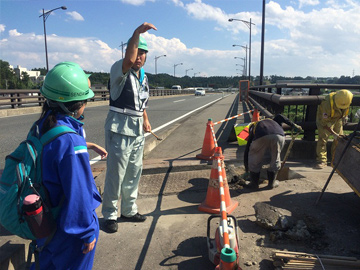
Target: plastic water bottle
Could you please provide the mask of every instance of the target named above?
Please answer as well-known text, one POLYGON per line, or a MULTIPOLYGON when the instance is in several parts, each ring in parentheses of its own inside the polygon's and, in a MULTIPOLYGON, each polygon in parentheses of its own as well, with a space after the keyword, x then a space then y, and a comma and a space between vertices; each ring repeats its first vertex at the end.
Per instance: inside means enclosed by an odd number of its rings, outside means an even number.
POLYGON ((41 198, 37 194, 32 194, 25 197, 23 201, 23 204, 22 208, 25 214, 25 219, 31 231, 36 238, 42 238, 47 237, 53 233, 56 226, 54 221, 50 212, 46 212, 43 207, 41 198))

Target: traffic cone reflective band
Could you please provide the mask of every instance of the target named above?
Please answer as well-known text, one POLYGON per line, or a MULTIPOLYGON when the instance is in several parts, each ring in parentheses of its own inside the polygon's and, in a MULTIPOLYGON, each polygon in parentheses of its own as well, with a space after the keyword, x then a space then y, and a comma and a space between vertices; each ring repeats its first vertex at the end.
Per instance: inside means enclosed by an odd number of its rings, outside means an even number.
POLYGON ((252 117, 252 122, 256 122, 260 120, 260 115, 258 109, 255 109, 252 117))
POLYGON ((215 214, 220 214, 220 209, 221 203, 224 203, 226 207, 226 211, 229 215, 238 205, 238 202, 231 199, 223 160, 224 158, 222 154, 221 147, 216 147, 210 176, 207 192, 206 198, 201 204, 198 208, 200 211, 215 214), (222 181, 223 188, 220 189, 220 185, 219 181, 222 181), (221 168, 219 168, 218 164, 218 160, 220 160, 221 168), (224 201, 221 201, 223 197, 224 201))
POLYGON ((213 126, 213 124, 212 119, 208 119, 208 121, 205 133, 202 149, 201 154, 196 155, 196 158, 201 159, 207 160, 211 160, 213 158, 215 150, 215 144, 214 139, 212 133, 211 126, 213 126))

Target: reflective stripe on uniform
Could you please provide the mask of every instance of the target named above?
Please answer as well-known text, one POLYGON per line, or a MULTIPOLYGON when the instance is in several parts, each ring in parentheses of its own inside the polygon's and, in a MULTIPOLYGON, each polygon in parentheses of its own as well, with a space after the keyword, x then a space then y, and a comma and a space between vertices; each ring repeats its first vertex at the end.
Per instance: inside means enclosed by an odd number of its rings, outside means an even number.
POLYGON ((143 112, 142 111, 138 111, 125 108, 124 109, 115 107, 114 106, 110 106, 110 110, 113 111, 120 113, 121 113, 133 116, 141 116, 139 117, 143 116, 143 112))

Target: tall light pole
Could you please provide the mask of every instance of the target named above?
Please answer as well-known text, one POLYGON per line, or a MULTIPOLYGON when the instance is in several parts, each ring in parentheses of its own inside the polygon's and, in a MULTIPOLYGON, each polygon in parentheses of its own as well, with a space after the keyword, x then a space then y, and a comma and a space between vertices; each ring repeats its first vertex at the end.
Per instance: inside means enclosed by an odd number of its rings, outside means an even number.
MULTIPOLYGON (((248 49, 247 43, 246 46, 241 46, 245 51, 246 53, 246 57, 245 55, 246 59, 246 63, 247 63, 248 49)), ((249 82, 251 80, 250 67, 251 67, 250 62, 249 60, 249 82)), ((247 74, 247 65, 245 68, 247 74)))
POLYGON ((43 8, 43 14, 38 17, 43 17, 44 36, 45 42, 45 49, 46 59, 46 63, 47 73, 49 70, 48 60, 47 45, 46 30, 46 26, 45 24, 46 20, 52 11, 54 11, 58 9, 66 10, 67 9, 66 6, 62 6, 45 12, 43 8))
POLYGON ((249 82, 251 79, 251 26, 256 24, 252 23, 251 19, 251 17, 249 21, 248 21, 236 19, 231 19, 227 20, 230 22, 235 21, 240 21, 244 23, 249 29, 250 30, 249 41, 249 82))
POLYGON ((263 0, 262 15, 262 26, 261 43, 261 52, 260 69, 260 76, 259 85, 262 85, 263 83, 263 78, 264 60, 264 43, 265 25, 265 0, 263 0))
POLYGON ((161 57, 166 57, 166 55, 162 55, 160 56, 156 56, 155 59, 155 76, 157 73, 157 60, 161 57))
MULTIPOLYGON (((233 45, 233 47, 235 46, 239 46, 243 48, 244 49, 246 54, 245 57, 246 60, 244 61, 246 62, 245 65, 245 77, 247 73, 247 63, 248 59, 247 61, 248 57, 247 59, 248 53, 247 55, 248 50, 247 43, 246 46, 240 45, 233 45)), ((249 82, 251 78, 250 75, 251 77, 250 73, 250 69, 249 72, 249 82)))
POLYGON ((187 72, 191 70, 193 70, 193 68, 185 70, 185 76, 187 76, 187 72))
POLYGON ((175 70, 176 66, 181 65, 183 65, 183 63, 178 63, 180 64, 174 64, 174 78, 175 76, 175 70))
MULTIPOLYGON (((247 71, 246 66, 247 61, 245 59, 244 64, 244 76, 245 74, 245 77, 247 72, 245 71, 247 71)), ((236 57, 235 55, 234 59, 240 59, 244 60, 244 57, 236 57)))
MULTIPOLYGON (((246 65, 245 58, 243 57, 238 57, 238 58, 243 60, 244 62, 244 64, 243 65, 239 65, 243 67, 243 75, 246 76, 246 65)), ((239 64, 236 64, 237 67, 239 64)))
POLYGON ((121 42, 121 45, 118 46, 121 47, 122 51, 122 59, 124 56, 123 57, 124 54, 124 48, 126 44, 127 46, 127 43, 125 43, 121 42))

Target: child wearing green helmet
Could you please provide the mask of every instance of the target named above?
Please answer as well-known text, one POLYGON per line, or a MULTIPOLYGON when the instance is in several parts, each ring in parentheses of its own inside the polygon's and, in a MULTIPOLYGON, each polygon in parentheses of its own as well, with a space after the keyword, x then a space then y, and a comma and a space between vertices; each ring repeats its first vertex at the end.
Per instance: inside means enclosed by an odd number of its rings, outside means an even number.
POLYGON ((99 234, 99 227, 97 215, 95 209, 101 204, 101 198, 96 187, 90 166, 88 148, 94 147, 95 151, 106 157, 106 150, 95 144, 86 142, 83 124, 80 120, 86 105, 87 99, 92 98, 94 94, 90 87, 89 76, 82 70, 78 64, 71 62, 61 62, 49 71, 40 90, 46 99, 40 119, 36 122, 40 135, 56 126, 64 125, 76 132, 63 134, 44 146, 41 159, 43 184, 48 192, 52 207, 60 206, 60 210, 56 219, 57 229, 50 242, 46 244, 46 239, 37 239, 37 244, 41 251, 39 255, 40 269, 53 269, 57 268, 66 269, 92 269, 96 244, 99 234))

